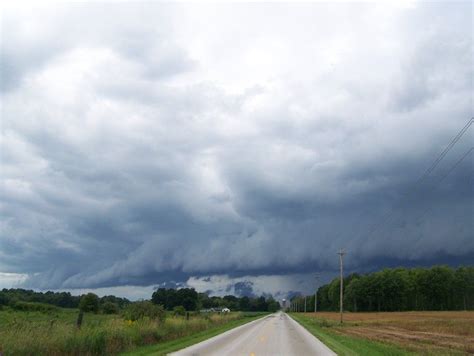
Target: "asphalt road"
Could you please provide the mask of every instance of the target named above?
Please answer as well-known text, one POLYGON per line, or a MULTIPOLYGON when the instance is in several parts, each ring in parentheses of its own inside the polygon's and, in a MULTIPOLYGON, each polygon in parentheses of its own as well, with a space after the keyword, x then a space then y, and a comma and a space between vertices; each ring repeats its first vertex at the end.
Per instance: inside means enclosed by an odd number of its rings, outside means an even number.
POLYGON ((300 356, 311 355, 337 355, 285 313, 279 312, 238 327, 216 336, 207 340, 171 354, 172 356, 211 355, 238 355, 255 356, 272 355, 270 356, 283 355, 287 356, 294 355, 300 356))

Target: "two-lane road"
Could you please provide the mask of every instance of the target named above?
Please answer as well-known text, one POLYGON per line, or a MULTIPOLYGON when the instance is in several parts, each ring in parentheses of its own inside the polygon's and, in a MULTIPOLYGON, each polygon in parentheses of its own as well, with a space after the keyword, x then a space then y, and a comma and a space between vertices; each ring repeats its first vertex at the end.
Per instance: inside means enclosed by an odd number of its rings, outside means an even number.
POLYGON ((285 313, 279 312, 238 327, 205 341, 171 354, 174 356, 220 355, 244 355, 248 356, 279 355, 289 356, 294 355, 302 356, 309 355, 337 355, 285 313))

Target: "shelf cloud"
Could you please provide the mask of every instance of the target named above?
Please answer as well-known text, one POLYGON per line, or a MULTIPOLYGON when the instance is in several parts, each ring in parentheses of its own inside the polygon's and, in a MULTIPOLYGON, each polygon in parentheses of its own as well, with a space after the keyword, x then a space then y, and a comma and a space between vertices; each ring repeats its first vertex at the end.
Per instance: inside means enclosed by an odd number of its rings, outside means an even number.
POLYGON ((473 199, 473 153, 451 168, 472 145, 472 126, 421 184, 414 184, 472 116, 472 4, 409 2, 410 6, 336 3, 268 4, 173 4, 169 3, 67 4, 29 8, 11 6, 4 9, 0 49, 1 149, 0 278, 19 274, 23 286, 41 289, 76 289, 158 285, 172 281, 210 290, 239 293, 286 293, 303 287, 289 278, 324 271, 329 276, 337 267, 337 250, 345 247, 348 271, 366 271, 385 266, 442 263, 458 265, 474 258, 473 199))

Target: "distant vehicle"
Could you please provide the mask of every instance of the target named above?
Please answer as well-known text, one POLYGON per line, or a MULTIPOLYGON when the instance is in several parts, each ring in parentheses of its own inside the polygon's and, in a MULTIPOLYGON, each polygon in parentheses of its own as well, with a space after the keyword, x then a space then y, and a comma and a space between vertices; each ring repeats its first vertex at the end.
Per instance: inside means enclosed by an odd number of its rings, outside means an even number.
POLYGON ((230 309, 228 308, 223 308, 221 312, 224 313, 229 313, 230 311, 230 309))

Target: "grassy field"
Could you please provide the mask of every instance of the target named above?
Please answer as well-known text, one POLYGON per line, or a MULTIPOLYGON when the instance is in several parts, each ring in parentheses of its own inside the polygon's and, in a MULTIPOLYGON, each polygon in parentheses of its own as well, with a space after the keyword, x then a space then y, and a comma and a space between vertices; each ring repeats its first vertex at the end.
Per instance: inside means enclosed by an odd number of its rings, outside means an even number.
POLYGON ((344 325, 339 325, 339 314, 325 312, 301 314, 290 314, 298 321, 335 351, 343 355, 393 355, 422 354, 453 355, 474 354, 474 312, 461 312, 401 312, 379 313, 344 313, 344 325))
POLYGON ((176 351, 200 342, 251 321, 262 317, 269 313, 254 313, 252 314, 248 314, 243 318, 233 320, 225 324, 216 326, 208 329, 207 330, 174 340, 153 345, 142 347, 123 354, 123 356, 139 356, 154 355, 158 356, 165 355, 171 352, 176 351))
MULTIPOLYGON (((79 330, 76 326, 77 310, 57 308, 50 312, 28 311, 20 311, 4 308, 0 313, 0 352, 4 355, 90 355, 116 354, 136 349, 145 345, 158 344, 163 344, 166 352, 171 351, 175 347, 179 348, 187 346, 191 343, 200 341, 199 337, 211 337, 213 332, 221 332, 226 326, 233 327, 255 319, 263 314, 231 313, 227 315, 219 315, 215 314, 206 316, 196 315, 187 320, 183 317, 175 317, 169 316, 162 322, 145 319, 132 322, 118 315, 85 314, 83 324, 79 330), (192 336, 197 336, 196 341, 192 336)), ((160 354, 160 348, 156 348, 154 354, 160 354)))

